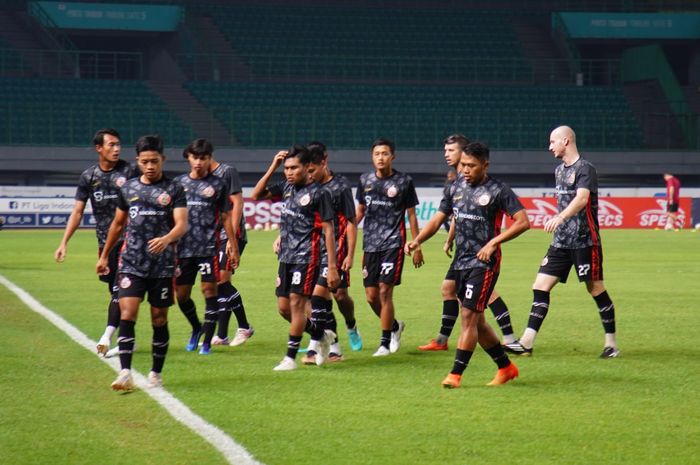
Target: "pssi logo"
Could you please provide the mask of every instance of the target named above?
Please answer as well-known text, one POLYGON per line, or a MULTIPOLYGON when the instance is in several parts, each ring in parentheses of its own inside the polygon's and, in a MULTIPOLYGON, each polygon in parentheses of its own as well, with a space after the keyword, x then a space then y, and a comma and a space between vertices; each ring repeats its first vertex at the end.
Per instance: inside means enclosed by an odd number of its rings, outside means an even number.
POLYGON ((599 200, 598 209, 598 221, 600 226, 609 227, 618 227, 623 224, 624 214, 622 210, 611 202, 607 200, 599 200))
POLYGON ((532 199, 532 202, 535 208, 527 210, 528 219, 533 227, 543 227, 546 222, 558 213, 557 207, 544 200, 538 199, 532 199))
MULTIPOLYGON (((639 226, 644 227, 664 227, 667 223, 668 218, 667 215, 667 201, 664 199, 655 199, 655 200, 659 207, 658 209, 654 208, 642 211, 637 215, 639 218, 639 226)), ((685 222, 685 213, 683 209, 679 208, 677 214, 678 221, 684 224, 685 222)))

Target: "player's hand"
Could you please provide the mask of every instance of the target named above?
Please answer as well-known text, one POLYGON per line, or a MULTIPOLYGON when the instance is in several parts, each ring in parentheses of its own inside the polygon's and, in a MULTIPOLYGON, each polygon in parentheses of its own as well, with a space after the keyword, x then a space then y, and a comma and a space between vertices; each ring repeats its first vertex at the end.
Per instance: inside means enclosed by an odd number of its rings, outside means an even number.
POLYGON ((228 259, 233 269, 237 269, 240 264, 240 253, 237 244, 231 240, 227 240, 226 251, 228 259))
POLYGON ((109 274, 110 270, 109 269, 108 262, 107 258, 104 258, 100 257, 97 262, 96 267, 96 273, 101 276, 109 274))
POLYGON ((414 251, 420 248, 420 244, 416 241, 414 240, 405 244, 404 249, 404 253, 409 256, 411 256, 414 251))
POLYGON ((330 291, 333 292, 339 287, 340 281, 338 270, 334 267, 329 267, 327 277, 327 284, 330 291))
POLYGON ((555 216, 551 218, 545 223, 544 228, 545 232, 551 233, 555 231, 557 227, 564 223, 565 220, 560 216, 559 215, 555 215, 555 216))
POLYGON ((278 235, 274 241, 273 240, 272 248, 273 252, 277 255, 279 255, 280 249, 281 240, 281 236, 278 235))
POLYGON ((341 270, 347 273, 349 273, 354 263, 353 257, 349 256, 346 256, 341 265, 341 270))
POLYGON ((158 255, 165 251, 165 250, 169 244, 169 241, 163 237, 157 237, 148 241, 148 251, 149 253, 158 255))
POLYGON ((419 268, 424 264, 424 260, 422 252, 422 251, 419 247, 414 250, 414 252, 412 258, 413 264, 415 268, 419 268))
POLYGON ((497 249, 497 245, 490 241, 486 244, 477 252, 476 257, 481 261, 486 262, 490 261, 492 255, 497 249))
POLYGON ((443 250, 448 257, 448 258, 452 258, 452 253, 454 244, 453 241, 446 241, 443 246, 443 250))
POLYGON ((274 157, 272 162, 272 166, 273 166, 275 170, 284 163, 285 158, 288 153, 288 151, 279 151, 274 157))
POLYGON ((64 261, 67 254, 67 249, 65 245, 60 245, 56 250, 54 254, 55 261, 60 263, 64 261))

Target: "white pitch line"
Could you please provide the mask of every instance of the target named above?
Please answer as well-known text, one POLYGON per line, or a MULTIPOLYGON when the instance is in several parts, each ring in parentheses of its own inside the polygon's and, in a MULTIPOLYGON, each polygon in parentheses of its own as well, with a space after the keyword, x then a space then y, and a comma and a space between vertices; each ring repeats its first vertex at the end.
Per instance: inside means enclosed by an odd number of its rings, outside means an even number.
MULTIPOLYGON (((208 442, 222 454, 230 464, 239 465, 262 465, 243 447, 221 430, 190 410, 187 406, 163 388, 146 388, 147 379, 141 374, 132 369, 136 385, 162 406, 171 416, 208 442)), ((33 311, 45 318, 70 337, 75 342, 92 353, 95 349, 96 343, 74 326, 56 313, 43 305, 27 292, 0 274, 0 283, 13 293, 33 311)), ((117 372, 121 369, 117 358, 101 359, 117 372)))

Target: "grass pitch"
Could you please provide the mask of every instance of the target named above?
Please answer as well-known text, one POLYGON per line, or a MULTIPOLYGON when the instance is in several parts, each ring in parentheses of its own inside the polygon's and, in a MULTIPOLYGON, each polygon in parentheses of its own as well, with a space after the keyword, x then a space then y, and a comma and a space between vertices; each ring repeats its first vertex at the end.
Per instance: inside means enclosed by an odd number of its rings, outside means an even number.
MULTIPOLYGON (((370 356, 379 342, 379 323, 364 300, 357 252, 351 290, 366 349, 351 353, 343 330, 340 334, 346 361, 321 368, 300 366, 295 372, 275 373, 271 368, 284 356, 288 325, 277 314, 274 293, 276 262, 270 250, 274 232, 253 232, 235 280, 257 333, 244 347, 216 347, 209 358, 183 350, 190 329, 176 306, 170 309, 171 345, 164 372, 165 387, 194 411, 232 436, 259 460, 268 464, 393 464, 511 463, 518 464, 684 464, 696 462, 700 444, 699 351, 696 341, 700 234, 689 232, 605 230, 603 234, 606 285, 616 307, 621 358, 598 360, 604 338, 594 302, 576 280, 553 290, 550 311, 531 358, 516 360, 522 376, 506 386, 486 388, 496 368, 484 352, 478 348, 458 390, 443 390, 439 383, 452 366, 454 336, 446 353, 420 353, 415 347, 434 337, 439 327, 441 308, 439 285, 450 262, 440 250, 443 234, 424 245, 427 264, 422 269, 404 268, 403 284, 394 291, 398 318, 407 322, 400 352, 379 360, 370 356)), ((0 464, 170 463, 225 463, 215 450, 172 419, 143 392, 121 395, 109 391, 114 372, 27 308, 5 289, 0 287, 0 361, 0 464)), ((106 321, 107 287, 95 278, 96 244, 92 231, 79 231, 71 242, 66 263, 56 264, 52 259, 61 231, 1 231, 0 236, 0 273, 96 340, 106 321)), ((496 287, 510 308, 516 335, 521 333, 529 314, 532 282, 550 238, 540 231, 532 231, 504 246, 503 270, 496 287)), ((150 368, 150 323, 145 304, 137 326, 138 349, 133 366, 144 373, 150 368)), ((204 301, 196 296, 200 315, 204 301)))

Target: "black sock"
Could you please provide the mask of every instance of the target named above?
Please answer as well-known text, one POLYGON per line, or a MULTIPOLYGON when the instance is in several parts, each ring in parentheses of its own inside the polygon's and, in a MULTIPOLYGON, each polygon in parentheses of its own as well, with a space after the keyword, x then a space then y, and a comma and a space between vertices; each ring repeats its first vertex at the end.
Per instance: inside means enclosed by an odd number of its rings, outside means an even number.
POLYGON ((460 375, 462 375, 467 367, 473 352, 464 350, 457 349, 453 367, 450 373, 460 375))
POLYGON ((350 330, 356 329, 356 319, 354 318, 350 319, 346 319, 345 324, 346 322, 346 327, 349 331, 350 330))
POLYGON ((484 350, 489 354, 493 360, 497 365, 499 369, 504 368, 510 365, 510 361, 508 357, 500 343, 498 343, 490 348, 484 350))
POLYGON ((459 315, 459 304, 458 300, 443 300, 443 308, 441 326, 439 333, 444 336, 445 338, 449 338, 459 315))
POLYGON ((229 297, 228 302, 228 306, 236 317, 238 326, 240 328, 249 329, 250 327, 240 293, 229 281, 222 286, 229 297))
POLYGON ((398 331, 400 326, 399 325, 398 320, 394 319, 394 321, 392 325, 391 332, 393 332, 398 331))
POLYGON ((203 344, 210 345, 218 319, 218 306, 217 297, 211 297, 209 298, 205 298, 205 306, 204 321, 202 327, 204 334, 203 344))
POLYGON ((537 290, 533 290, 533 301, 531 310, 528 321, 528 328, 533 329, 538 332, 548 311, 550 298, 550 293, 545 291, 537 290))
POLYGON ((510 317, 509 310, 503 299, 499 297, 490 304, 488 305, 491 310, 503 335, 512 335, 513 331, 510 317))
POLYGON ((169 331, 167 323, 165 325, 158 327, 153 326, 152 353, 152 372, 161 373, 164 364, 168 349, 169 341, 169 331))
POLYGON ((181 311, 188 321, 192 327, 193 331, 200 331, 202 326, 196 312, 196 308, 195 304, 192 299, 188 299, 177 303, 181 311))
POLYGON ((231 311, 226 308, 226 303, 222 301, 221 297, 217 298, 218 307, 218 317, 217 336, 222 339, 226 339, 228 335, 229 325, 232 313, 231 311))
POLYGON ((604 292, 594 297, 594 299, 599 309, 599 313, 604 330, 606 334, 613 334, 616 332, 615 317, 615 310, 614 305, 606 290, 604 292))
POLYGON ((380 341, 380 345, 388 349, 390 344, 391 336, 391 330, 382 330, 381 340, 380 341))
MULTIPOLYGON (((311 300, 311 316, 310 320, 317 328, 321 328, 321 336, 322 334, 322 330, 326 329, 327 325, 328 311, 327 313, 326 299, 320 296, 312 296, 310 300, 311 300)), ((315 336, 320 332, 315 331, 314 336, 313 334, 311 339, 318 340, 315 336)))
POLYGON ((118 328, 120 324, 120 309, 118 299, 118 292, 113 292, 108 308, 108 317, 107 326, 118 328))
POLYGON ((333 312, 333 301, 329 299, 325 300, 326 320, 326 328, 332 331, 336 336, 334 342, 338 343, 337 332, 337 321, 333 312))
POLYGON ((318 341, 323 337, 324 327, 314 322, 309 319, 307 319, 304 331, 311 336, 311 339, 318 341))
POLYGON ((120 320, 119 327, 119 336, 117 340, 118 341, 120 362, 122 369, 130 369, 133 353, 135 341, 135 321, 120 320))
POLYGON ((287 356, 293 359, 295 359, 303 336, 295 336, 289 335, 288 341, 287 356))

